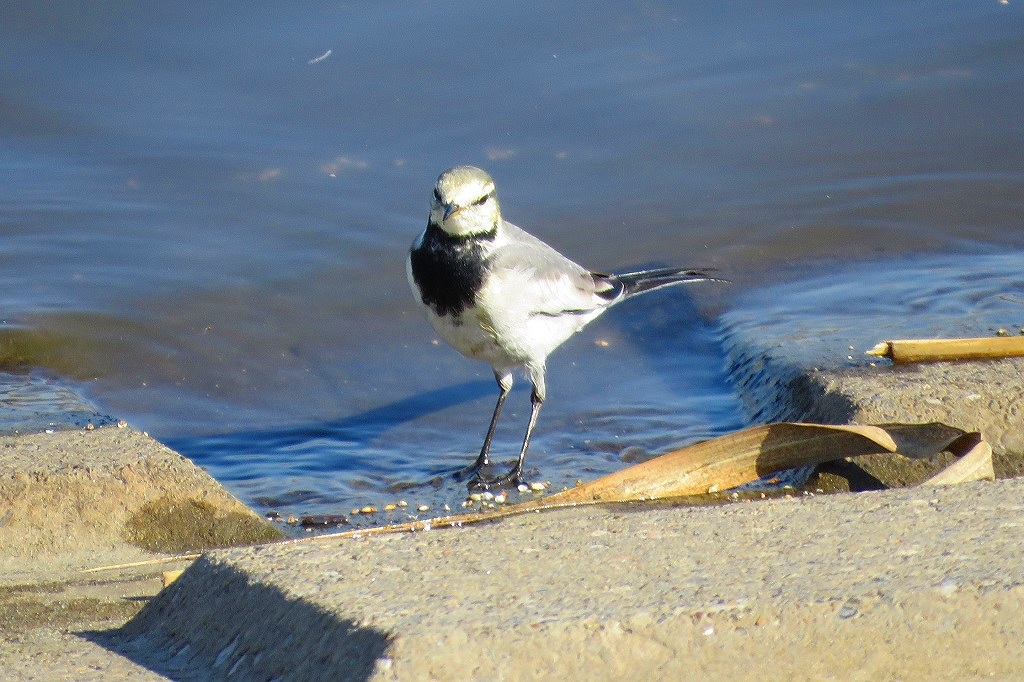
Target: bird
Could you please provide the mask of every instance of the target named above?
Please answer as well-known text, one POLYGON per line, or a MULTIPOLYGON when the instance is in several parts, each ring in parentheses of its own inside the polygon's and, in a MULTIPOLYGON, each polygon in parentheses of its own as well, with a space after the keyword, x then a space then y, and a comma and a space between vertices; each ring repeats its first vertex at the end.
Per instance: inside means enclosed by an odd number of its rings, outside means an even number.
POLYGON ((637 295, 677 284, 721 280, 700 269, 664 268, 606 275, 586 269, 536 237, 503 219, 493 178, 479 167, 464 165, 442 171, 434 186, 427 226, 412 243, 406 262, 407 276, 414 295, 435 331, 449 344, 466 357, 489 363, 500 391, 479 455, 471 465, 455 473, 458 480, 473 476, 468 487, 485 489, 525 484, 522 468, 546 393, 546 360, 554 350, 609 308, 637 295), (531 380, 531 412, 517 461, 504 475, 489 477, 483 473, 490 464, 490 449, 502 409, 518 371, 531 380))

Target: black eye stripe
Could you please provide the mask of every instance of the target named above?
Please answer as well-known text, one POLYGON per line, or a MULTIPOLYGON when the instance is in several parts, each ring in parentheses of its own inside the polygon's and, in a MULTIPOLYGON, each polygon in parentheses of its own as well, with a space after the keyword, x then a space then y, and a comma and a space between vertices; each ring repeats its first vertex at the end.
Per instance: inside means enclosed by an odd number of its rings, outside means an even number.
POLYGON ((441 198, 440 193, 436 187, 435 187, 433 191, 433 195, 436 200, 441 201, 441 198))
POLYGON ((474 202, 473 201, 473 205, 481 205, 484 203, 492 196, 493 192, 486 194, 474 202))

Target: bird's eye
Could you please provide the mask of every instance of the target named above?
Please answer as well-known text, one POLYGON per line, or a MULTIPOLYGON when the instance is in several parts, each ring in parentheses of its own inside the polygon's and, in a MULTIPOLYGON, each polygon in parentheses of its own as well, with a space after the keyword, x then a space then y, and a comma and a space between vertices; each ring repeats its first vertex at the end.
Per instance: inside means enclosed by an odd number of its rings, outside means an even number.
POLYGON ((489 199, 490 195, 491 194, 486 194, 474 202, 473 201, 473 205, 477 205, 478 206, 483 204, 489 199))
POLYGON ((436 187, 435 187, 433 191, 433 195, 434 197, 437 201, 441 201, 441 198, 440 193, 436 187))

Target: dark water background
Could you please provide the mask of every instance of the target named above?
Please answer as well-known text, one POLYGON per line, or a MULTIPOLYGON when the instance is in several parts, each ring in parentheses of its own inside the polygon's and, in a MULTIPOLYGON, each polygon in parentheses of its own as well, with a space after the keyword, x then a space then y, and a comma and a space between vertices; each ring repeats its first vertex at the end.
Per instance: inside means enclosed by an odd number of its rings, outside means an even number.
MULTIPOLYGON (((26 415, 56 412, 56 423, 82 417, 67 388, 186 453, 251 505, 288 513, 335 512, 399 497, 439 504, 459 492, 427 481, 472 459, 495 399, 490 371, 439 345, 413 305, 402 265, 407 247, 424 224, 432 183, 441 169, 460 163, 480 164, 495 175, 506 216, 594 269, 613 270, 658 263, 716 267, 736 284, 656 293, 603 317, 550 359, 549 393, 530 460, 540 478, 560 485, 617 469, 627 460, 732 430, 745 420, 723 370, 716 316, 759 284, 842 268, 854 288, 860 261, 898 278, 905 262, 955 254, 1012 256, 1024 247, 1024 14, 1018 1, 963 2, 581 3, 378 2, 368 3, 6 3, 0 25, 0 326, 9 428, 27 428, 26 415)), ((496 451, 514 454, 528 411, 528 391, 513 393, 496 451)), ((814 316, 843 320, 843 302, 824 296, 814 316)), ((765 319, 788 313, 760 300, 765 319)))

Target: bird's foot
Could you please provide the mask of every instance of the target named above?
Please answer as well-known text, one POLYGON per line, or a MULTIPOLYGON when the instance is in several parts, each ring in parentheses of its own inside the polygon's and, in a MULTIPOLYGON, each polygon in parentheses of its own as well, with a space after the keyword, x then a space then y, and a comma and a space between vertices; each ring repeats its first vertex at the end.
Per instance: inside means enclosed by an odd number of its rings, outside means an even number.
POLYGON ((482 469, 490 464, 489 460, 485 457, 479 458, 471 465, 462 469, 458 470, 452 474, 453 479, 457 481, 461 481, 473 476, 480 478, 482 469))
POLYGON ((514 467, 509 472, 503 475, 495 477, 487 477, 477 471, 475 477, 468 483, 467 487, 471 490, 486 491, 504 488, 514 488, 527 483, 519 467, 514 467))

